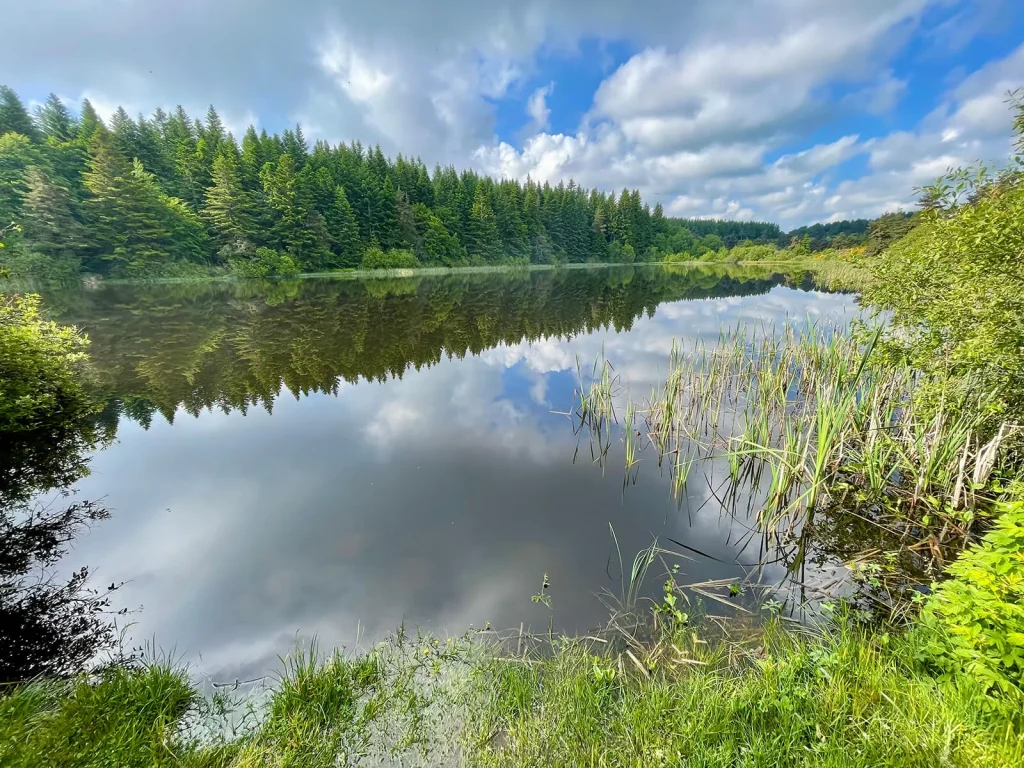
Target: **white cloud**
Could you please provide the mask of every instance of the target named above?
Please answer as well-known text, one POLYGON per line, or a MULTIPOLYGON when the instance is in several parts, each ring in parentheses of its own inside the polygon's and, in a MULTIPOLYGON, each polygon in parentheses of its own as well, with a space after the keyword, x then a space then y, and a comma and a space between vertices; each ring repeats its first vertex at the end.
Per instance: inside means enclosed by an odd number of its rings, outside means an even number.
POLYGON ((527 101, 526 110, 531 119, 528 129, 538 131, 547 130, 550 126, 550 118, 551 110, 547 105, 546 100, 553 92, 555 85, 553 81, 547 85, 536 89, 527 101))

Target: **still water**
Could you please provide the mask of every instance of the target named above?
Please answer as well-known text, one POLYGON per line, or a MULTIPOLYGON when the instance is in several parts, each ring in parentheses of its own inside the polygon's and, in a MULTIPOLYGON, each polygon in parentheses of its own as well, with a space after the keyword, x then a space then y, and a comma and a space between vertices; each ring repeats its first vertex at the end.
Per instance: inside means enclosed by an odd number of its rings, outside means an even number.
MULTIPOLYGON (((743 540, 704 484, 693 482, 680 508, 651 456, 642 455, 637 483, 623 489, 622 461, 613 455, 606 470, 591 462, 564 413, 572 408, 579 359, 585 371, 603 354, 635 396, 642 397, 664 376, 673 337, 714 341, 723 325, 852 317, 857 310, 854 297, 820 292, 804 281, 779 275, 639 267, 419 278, 152 286, 107 286, 43 297, 56 317, 85 328, 116 441, 92 457, 91 474, 76 485, 81 498, 101 499, 113 514, 78 540, 62 567, 90 566, 96 583, 126 582, 113 596, 115 609, 129 608, 130 638, 154 643, 191 664, 198 676, 214 680, 255 677, 277 668, 277 656, 312 638, 325 647, 364 643, 405 623, 445 634, 485 625, 586 631, 608 615, 595 593, 621 588, 610 525, 626 560, 656 537, 671 537, 705 554, 684 562, 680 580, 740 578, 761 558, 756 537, 743 540), (547 573, 552 607, 531 601, 547 573)), ((759 570, 763 582, 783 579, 783 564, 759 570)))

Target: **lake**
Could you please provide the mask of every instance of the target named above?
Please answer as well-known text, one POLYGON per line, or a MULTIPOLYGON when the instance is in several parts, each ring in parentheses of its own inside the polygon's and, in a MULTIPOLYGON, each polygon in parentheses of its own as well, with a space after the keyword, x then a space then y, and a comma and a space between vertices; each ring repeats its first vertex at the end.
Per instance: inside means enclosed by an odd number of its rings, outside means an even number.
MULTIPOLYGON (((43 294, 52 315, 88 331, 95 378, 108 404, 103 417, 117 439, 92 457, 91 474, 76 485, 80 498, 101 499, 113 514, 78 540, 62 567, 90 566, 95 583, 126 583, 112 595, 134 642, 149 641, 191 664, 197 677, 215 681, 254 678, 277 668, 277 656, 315 637, 322 647, 363 645, 403 624, 451 634, 482 626, 588 631, 608 616, 596 593, 621 589, 613 529, 624 561, 657 537, 691 546, 678 580, 751 579, 773 584, 787 577, 785 562, 765 564, 758 537, 747 535, 712 496, 709 483, 693 481, 681 506, 652 455, 642 454, 636 483, 624 487, 621 441, 615 440, 605 469, 595 463, 568 416, 578 382, 577 359, 585 373, 602 354, 637 399, 664 377, 673 338, 715 340, 724 325, 852 318, 858 311, 854 296, 817 291, 809 281, 770 273, 648 266, 425 277, 151 285, 112 285, 43 294), (551 607, 532 600, 547 574, 551 607)), ((814 578, 829 578, 829 565, 822 565, 814 578)))

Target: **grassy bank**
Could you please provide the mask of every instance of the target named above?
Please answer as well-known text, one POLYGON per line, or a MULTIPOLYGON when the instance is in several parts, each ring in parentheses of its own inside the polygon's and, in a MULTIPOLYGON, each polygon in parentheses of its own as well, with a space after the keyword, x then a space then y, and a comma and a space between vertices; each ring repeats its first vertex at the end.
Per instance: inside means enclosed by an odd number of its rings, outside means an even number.
POLYGON ((268 700, 225 740, 222 710, 201 697, 182 672, 160 665, 108 671, 96 680, 33 684, 0 698, 0 763, 6 766, 271 766, 321 766, 394 763, 406 765, 561 766, 782 766, 1013 766, 1024 760, 1019 703, 997 703, 968 678, 935 679, 916 664, 921 644, 915 636, 869 635, 841 621, 826 629, 792 631, 772 622, 759 631, 737 628, 705 633, 683 626, 666 628, 645 643, 614 636, 567 640, 522 653, 483 634, 455 640, 397 636, 356 657, 290 657, 268 700))

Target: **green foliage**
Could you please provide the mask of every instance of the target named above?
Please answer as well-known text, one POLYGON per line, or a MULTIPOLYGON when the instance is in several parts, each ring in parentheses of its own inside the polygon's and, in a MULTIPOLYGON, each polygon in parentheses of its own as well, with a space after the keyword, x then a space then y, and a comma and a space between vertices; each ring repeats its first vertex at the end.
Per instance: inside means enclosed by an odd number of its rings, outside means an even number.
POLYGON ((0 253, 0 269, 5 270, 9 279, 34 283, 70 285, 77 283, 81 277, 81 263, 78 259, 59 256, 52 256, 30 250, 23 243, 10 248, 5 248, 0 253))
POLYGON ((297 275, 300 271, 299 267, 290 256, 266 247, 252 248, 244 245, 232 253, 228 260, 231 272, 235 277, 250 278, 284 277, 297 275))
POLYGON ((920 654, 947 678, 965 673, 982 682, 994 691, 1024 701, 1024 501, 997 505, 994 525, 981 542, 970 547, 948 569, 949 579, 936 585, 932 594, 925 601, 918 630, 926 639, 920 654))
POLYGON ((175 750, 177 738, 175 731, 180 720, 197 702, 199 695, 180 671, 160 666, 141 668, 116 667, 105 671, 94 681, 84 677, 65 682, 43 682, 19 688, 0 698, 0 763, 9 768, 33 768, 42 764, 56 768, 98 768, 110 766, 178 766, 180 762, 175 750))
POLYGON ((920 223, 920 218, 903 212, 887 213, 871 222, 869 228, 869 234, 867 238, 866 253, 867 257, 875 257, 882 253, 892 244, 904 237, 920 223))
POLYGON ((742 263, 762 261, 771 261, 780 259, 780 253, 776 247, 772 244, 759 245, 751 244, 742 244, 733 248, 729 253, 728 260, 742 263))
MULTIPOLYGON (((916 217, 920 224, 887 247, 875 266, 876 283, 865 297, 876 306, 892 312, 893 322, 904 329, 904 334, 889 341, 917 366, 970 380, 972 386, 996 393, 1002 406, 1015 416, 1024 410, 1024 273, 1020 256, 1024 249, 1024 174, 1017 164, 996 175, 982 167, 955 171, 922 193, 927 208, 916 217)), ((1018 114, 1024 114, 1024 104, 1018 104, 1018 114)))
POLYGON ((361 264, 361 268, 369 270, 384 269, 406 269, 419 267, 419 263, 411 251, 399 249, 391 249, 384 251, 378 247, 372 247, 365 252, 361 264))
POLYGON ((86 358, 87 339, 74 328, 63 327, 42 318, 39 311, 39 297, 34 295, 10 295, 0 297, 0 433, 7 434, 39 430, 52 420, 72 420, 84 412, 92 412, 93 406, 86 394, 81 375, 81 366, 86 358))
POLYGON ((1024 757, 1024 745, 1007 720, 982 713, 983 693, 974 685, 955 683, 937 684, 907 661, 912 651, 903 641, 883 635, 876 640, 842 627, 819 637, 798 636, 770 627, 756 641, 731 647, 703 641, 689 630, 678 631, 660 645, 670 650, 661 654, 631 646, 632 658, 583 641, 564 641, 550 654, 521 665, 514 660, 493 664, 482 684, 487 690, 487 706, 474 719, 472 763, 485 766, 560 765, 645 766, 858 766, 869 767, 1014 765, 1024 757))

